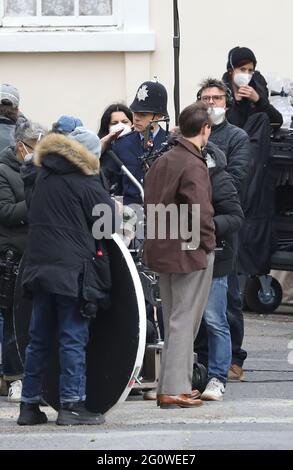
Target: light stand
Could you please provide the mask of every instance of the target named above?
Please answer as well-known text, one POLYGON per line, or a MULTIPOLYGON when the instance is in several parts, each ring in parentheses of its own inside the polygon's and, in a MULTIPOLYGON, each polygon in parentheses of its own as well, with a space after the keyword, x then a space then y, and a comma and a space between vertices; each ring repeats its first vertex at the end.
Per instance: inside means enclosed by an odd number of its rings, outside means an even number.
POLYGON ((179 68, 180 46, 180 28, 179 19, 178 4, 177 0, 173 0, 173 6, 174 28, 174 36, 173 40, 174 56, 174 99, 175 117, 175 121, 176 127, 178 124, 178 119, 180 111, 180 83, 179 68))

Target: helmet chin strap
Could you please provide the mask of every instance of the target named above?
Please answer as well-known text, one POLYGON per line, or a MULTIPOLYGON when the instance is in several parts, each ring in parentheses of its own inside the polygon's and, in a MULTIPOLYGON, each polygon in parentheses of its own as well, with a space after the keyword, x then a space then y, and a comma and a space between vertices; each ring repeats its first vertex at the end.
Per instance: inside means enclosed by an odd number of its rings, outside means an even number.
POLYGON ((150 120, 150 122, 147 126, 143 133, 144 139, 144 148, 145 150, 149 149, 151 145, 153 140, 151 134, 151 132, 154 128, 153 124, 150 120))
POLYGON ((156 123, 155 116, 158 114, 154 113, 152 119, 150 123, 151 125, 151 130, 153 131, 155 127, 159 125, 157 121, 156 123))

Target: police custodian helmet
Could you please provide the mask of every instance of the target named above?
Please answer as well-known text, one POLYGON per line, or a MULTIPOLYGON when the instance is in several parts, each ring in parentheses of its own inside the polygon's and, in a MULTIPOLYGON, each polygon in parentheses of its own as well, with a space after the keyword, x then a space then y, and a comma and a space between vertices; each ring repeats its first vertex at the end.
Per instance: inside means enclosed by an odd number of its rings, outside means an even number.
POLYGON ((160 83, 156 81, 147 81, 142 83, 138 89, 135 98, 133 102, 130 106, 131 112, 141 112, 159 114, 164 116, 168 116, 167 105, 167 91, 165 87, 160 83))

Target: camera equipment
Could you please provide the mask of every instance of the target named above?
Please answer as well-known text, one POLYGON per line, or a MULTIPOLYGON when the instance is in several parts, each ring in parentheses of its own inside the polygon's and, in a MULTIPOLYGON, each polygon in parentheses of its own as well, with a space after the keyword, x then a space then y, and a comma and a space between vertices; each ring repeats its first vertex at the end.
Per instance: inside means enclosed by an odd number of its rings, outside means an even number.
POLYGON ((139 159, 142 163, 144 167, 145 171, 147 171, 154 162, 155 160, 174 147, 177 143, 176 138, 173 137, 175 136, 169 136, 167 140, 168 141, 163 142, 160 147, 160 148, 156 150, 150 154, 143 154, 139 159))
POLYGON ((115 162, 118 166, 122 173, 124 173, 133 183, 138 189, 141 195, 142 201, 144 198, 144 193, 143 186, 139 183, 135 177, 128 169, 124 164, 117 156, 113 151, 112 153, 111 151, 110 156, 115 162))
POLYGON ((18 272, 18 268, 19 262, 17 258, 16 260, 15 253, 11 250, 7 250, 5 259, 0 262, 0 309, 4 311, 4 312, 12 308, 13 304, 15 283, 18 272))
POLYGON ((180 21, 178 5, 178 0, 173 0, 173 13, 174 35, 173 39, 174 59, 174 97, 175 119, 175 124, 178 125, 178 119, 180 111, 180 21))
POLYGON ((161 307, 161 300, 160 296, 158 280, 159 278, 158 274, 154 272, 149 269, 139 260, 136 264, 137 269, 139 274, 145 298, 152 306, 161 307))
POLYGON ((208 376, 206 367, 202 364, 197 362, 194 362, 193 367, 192 388, 192 389, 196 389, 200 391, 201 393, 205 390, 208 380, 208 376))
POLYGON ((144 147, 145 153, 140 157, 138 158, 142 161, 146 161, 146 160, 152 153, 153 145, 153 141, 152 132, 154 127, 153 125, 154 123, 165 122, 166 124, 166 136, 170 135, 169 134, 169 126, 170 118, 168 117, 163 117, 165 118, 151 120, 143 133, 144 135, 144 147))

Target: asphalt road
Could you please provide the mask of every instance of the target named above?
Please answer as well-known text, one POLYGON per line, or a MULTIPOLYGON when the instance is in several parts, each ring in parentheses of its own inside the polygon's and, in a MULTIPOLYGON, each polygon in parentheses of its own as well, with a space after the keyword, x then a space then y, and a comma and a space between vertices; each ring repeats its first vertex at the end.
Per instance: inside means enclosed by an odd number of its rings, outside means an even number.
POLYGON ((34 449, 103 450, 108 451, 117 449, 122 450, 134 449, 145 450, 181 450, 186 451, 208 449, 247 449, 270 450, 293 449, 293 353, 289 356, 293 349, 293 344, 289 344, 293 339, 293 313, 266 315, 245 314, 245 339, 244 346, 248 351, 248 357, 245 363, 245 383, 228 383, 224 400, 220 402, 208 402, 198 409, 160 410, 154 402, 148 402, 139 397, 132 397, 107 414, 105 424, 96 428, 83 426, 75 427, 59 427, 55 426, 56 412, 50 408, 43 408, 49 418, 49 423, 43 426, 19 427, 15 423, 18 413, 18 406, 7 402, 5 397, 0 397, 0 449, 34 449))

